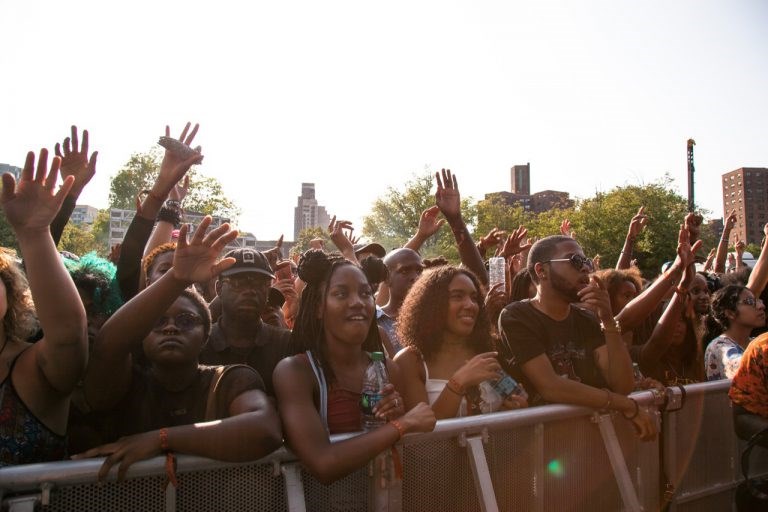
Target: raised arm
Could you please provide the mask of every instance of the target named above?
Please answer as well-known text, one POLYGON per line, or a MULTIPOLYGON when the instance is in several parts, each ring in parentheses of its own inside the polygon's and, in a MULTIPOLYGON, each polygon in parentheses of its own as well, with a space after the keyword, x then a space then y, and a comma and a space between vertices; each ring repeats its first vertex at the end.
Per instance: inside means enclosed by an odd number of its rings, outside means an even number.
MULTIPOLYGON (((768 281, 768 251, 768 247, 764 244, 750 275, 747 286, 757 298, 761 295, 768 281)), ((767 239, 768 237, 768 223, 764 225, 763 231, 767 239)))
POLYGON ((342 220, 336 220, 335 214, 329 223, 328 230, 331 240, 345 258, 349 261, 359 266, 359 262, 355 254, 353 245, 351 241, 346 235, 344 231, 346 229, 352 229, 352 224, 350 221, 342 220))
POLYGON ((230 231, 228 224, 223 224, 209 233, 205 233, 211 222, 211 217, 205 217, 189 242, 186 241, 188 227, 184 225, 181 230, 172 269, 120 308, 102 327, 93 346, 92 357, 93 364, 89 365, 85 380, 85 393, 89 403, 96 410, 107 410, 125 395, 130 385, 132 359, 130 354, 143 341, 157 321, 178 297, 183 290, 193 283, 207 281, 235 263, 233 258, 226 258, 216 263, 217 257, 227 244, 237 237, 237 231, 230 231))
POLYGON ((438 206, 433 206, 424 210, 421 214, 417 231, 411 239, 403 246, 418 252, 426 241, 439 231, 440 227, 446 222, 445 219, 438 219, 440 212, 438 206))
POLYGON ((475 274, 484 286, 488 286, 488 273, 478 250, 474 243, 462 217, 460 195, 456 176, 451 174, 450 169, 442 169, 441 173, 436 173, 437 189, 435 196, 436 203, 452 230, 454 235, 462 263, 475 274))
POLYGON ((737 237, 734 246, 735 258, 736 262, 735 269, 737 272, 741 270, 745 267, 743 260, 743 254, 745 251, 746 245, 744 241, 739 239, 737 235, 737 237))
POLYGON ((35 154, 29 151, 18 184, 10 173, 3 174, 0 200, 7 219, 14 231, 23 257, 30 288, 44 337, 33 345, 22 364, 26 366, 31 360, 37 365, 37 371, 24 372, 31 379, 39 379, 41 375, 48 385, 64 396, 69 395, 81 378, 87 362, 87 343, 85 311, 76 288, 57 251, 50 232, 50 225, 74 182, 74 178, 67 177, 58 191, 54 193, 61 161, 59 157, 54 157, 48 171, 48 151, 42 148, 35 171, 35 154))
POLYGON ((653 331, 651 336, 641 349, 641 363, 645 366, 651 366, 663 356, 682 316, 688 297, 688 289, 692 284, 695 274, 693 263, 695 257, 695 253, 701 245, 701 239, 691 246, 688 236, 688 232, 681 225, 678 248, 678 257, 684 270, 680 283, 673 297, 653 331))
POLYGON ((725 220, 722 234, 717 247, 717 251, 715 259, 714 270, 717 273, 725 273, 725 264, 728 252, 728 247, 731 231, 735 226, 737 219, 736 210, 732 210, 725 220))
POLYGON ((636 239, 646 226, 648 221, 648 217, 645 213, 644 206, 641 206, 635 216, 631 219, 630 223, 623 247, 616 265, 616 269, 627 269, 630 267, 636 239))
POLYGON ((76 205, 77 200, 85 187, 95 175, 98 152, 93 152, 88 159, 89 143, 89 134, 87 130, 83 130, 82 146, 80 147, 77 127, 73 125, 71 129, 71 136, 64 139, 63 147, 57 142, 55 146, 55 155, 61 158, 60 174, 64 180, 69 176, 74 176, 74 182, 51 226, 51 231, 54 242, 57 245, 76 205))
POLYGON ((143 255, 145 257, 158 246, 172 241, 172 234, 174 229, 178 229, 182 222, 182 203, 188 192, 189 188, 189 175, 185 175, 182 181, 174 185, 171 190, 168 198, 163 205, 158 213, 157 221, 150 237, 146 244, 143 255))

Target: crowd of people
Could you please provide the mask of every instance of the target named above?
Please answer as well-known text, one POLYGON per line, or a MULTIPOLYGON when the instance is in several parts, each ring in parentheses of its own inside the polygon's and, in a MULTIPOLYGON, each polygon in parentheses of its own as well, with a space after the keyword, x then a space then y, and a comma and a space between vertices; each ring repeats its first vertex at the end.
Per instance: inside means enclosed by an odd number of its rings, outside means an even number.
POLYGON ((204 157, 192 145, 199 127, 188 124, 166 151, 153 187, 137 193, 137 211, 123 241, 106 259, 57 251, 57 244, 80 194, 96 171, 97 153, 89 154, 88 132, 74 128, 50 160, 47 150, 28 154, 19 179, 4 174, 0 205, 18 240, 19 254, 6 249, 0 255, 1 370, 0 405, 0 466, 105 456, 98 478, 105 479, 114 466, 121 480, 134 462, 165 454, 172 474, 174 452, 228 461, 257 460, 285 443, 319 481, 329 483, 351 473, 410 433, 432 431, 436 420, 558 403, 618 412, 645 441, 657 436, 658 420, 630 395, 636 390, 730 378, 737 433, 745 437, 768 426, 768 338, 763 300, 768 280, 768 251, 762 251, 752 269, 742 263, 743 244, 737 244, 733 272, 725 264, 736 212, 728 214, 719 245, 699 261, 701 216, 691 213, 681 220, 677 249, 658 276, 642 276, 633 260, 634 243, 650 219, 642 207, 631 220, 616 268, 603 269, 585 254, 566 219, 557 234, 530 241, 524 226, 508 234, 496 228, 475 242, 463 218, 457 177, 445 169, 436 174, 435 205, 425 210, 407 245, 387 251, 379 243, 354 244, 349 222, 333 218, 328 228, 334 251, 315 239, 312 248, 294 259, 283 256, 280 244, 265 253, 246 248, 226 249, 238 235, 227 223, 211 230, 208 216, 194 229, 183 221, 183 202, 190 184, 186 172, 204 157), (379 426, 363 429, 360 403, 364 377, 377 352, 383 352, 389 380, 374 410, 379 426), (420 248, 445 225, 452 231, 462 264, 421 257, 420 248), (506 279, 490 285, 487 258, 503 258, 506 279), (329 434, 358 432, 362 434, 331 444, 329 434), (510 393, 493 394, 501 382, 516 382, 510 393))

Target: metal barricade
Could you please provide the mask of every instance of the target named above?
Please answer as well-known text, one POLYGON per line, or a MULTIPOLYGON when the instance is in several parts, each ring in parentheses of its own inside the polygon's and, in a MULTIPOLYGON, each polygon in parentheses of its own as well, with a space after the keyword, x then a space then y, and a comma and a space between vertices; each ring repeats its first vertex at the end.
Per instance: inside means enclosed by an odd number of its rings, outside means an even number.
MULTIPOLYGON (((31 510, 40 505, 45 511, 226 510, 335 511, 372 510, 389 511, 500 510, 658 510, 658 444, 640 443, 627 420, 578 407, 555 405, 510 412, 440 421, 432 433, 406 436, 399 445, 404 467, 403 481, 394 478, 388 451, 364 468, 330 485, 322 485, 304 471, 290 452, 284 448, 256 462, 244 464, 223 463, 192 456, 178 456, 179 487, 166 486, 163 457, 141 462, 131 467, 126 482, 94 482, 102 459, 28 465, 0 469, 0 489, 11 512, 31 510)), ((645 406, 654 407, 654 397, 650 392, 634 395, 645 406)), ((335 443, 351 435, 332 436, 335 443)))
MULTIPOLYGON (((715 511, 719 512, 733 509, 733 495, 735 488, 742 479, 740 467, 740 454, 744 443, 740 442, 734 432, 731 402, 728 397, 730 380, 684 385, 684 389, 668 388, 669 402, 663 419, 664 469, 667 477, 675 489, 670 508, 671 512, 694 511, 698 512, 715 511)), ((753 454, 754 461, 751 470, 754 474, 768 474, 768 450, 756 450, 753 454)))

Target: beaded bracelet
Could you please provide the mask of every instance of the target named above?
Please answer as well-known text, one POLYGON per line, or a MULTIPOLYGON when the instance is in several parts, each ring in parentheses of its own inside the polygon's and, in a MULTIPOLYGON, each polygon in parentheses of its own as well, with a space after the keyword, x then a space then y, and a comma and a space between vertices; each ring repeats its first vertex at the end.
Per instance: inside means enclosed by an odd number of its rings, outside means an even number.
POLYGON ((394 427, 395 427, 399 435, 398 440, 402 439, 402 437, 406 434, 405 429, 400 422, 401 421, 395 420, 390 420, 389 423, 390 424, 394 427))
POLYGON ((174 455, 169 446, 167 428, 161 428, 159 432, 161 450, 165 452, 166 456, 166 461, 165 466, 168 482, 175 487, 178 487, 178 481, 176 475, 176 460, 174 455))

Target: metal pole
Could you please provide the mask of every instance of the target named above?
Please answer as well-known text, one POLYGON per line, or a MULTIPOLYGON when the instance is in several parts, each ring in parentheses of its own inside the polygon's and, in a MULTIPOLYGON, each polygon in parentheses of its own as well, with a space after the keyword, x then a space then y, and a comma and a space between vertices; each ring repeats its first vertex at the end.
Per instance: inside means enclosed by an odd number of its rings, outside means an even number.
POLYGON ((498 507, 491 477, 483 447, 483 436, 473 436, 466 438, 466 446, 473 475, 475 487, 482 512, 498 512, 498 507))
POLYGON ((639 512, 642 510, 636 492, 626 465, 626 462, 614 428, 611 415, 595 413, 593 420, 597 422, 618 486, 623 502, 627 510, 631 512, 639 512))

